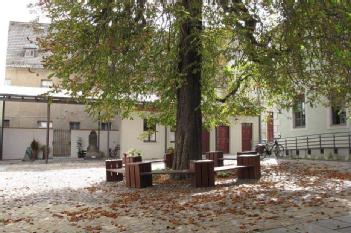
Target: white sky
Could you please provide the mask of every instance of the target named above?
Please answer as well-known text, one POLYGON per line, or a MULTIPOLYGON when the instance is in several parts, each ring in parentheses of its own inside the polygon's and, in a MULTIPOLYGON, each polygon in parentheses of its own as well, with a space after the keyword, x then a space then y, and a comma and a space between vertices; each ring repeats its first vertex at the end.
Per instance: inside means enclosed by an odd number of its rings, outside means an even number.
MULTIPOLYGON (((38 15, 34 13, 29 12, 32 11, 27 7, 29 3, 35 3, 37 0, 0 0, 0 85, 3 86, 5 77, 6 53, 7 45, 8 29, 9 21, 15 21, 28 22, 36 18, 38 15)), ((48 19, 45 19, 45 17, 41 17, 39 22, 48 22, 48 19)))

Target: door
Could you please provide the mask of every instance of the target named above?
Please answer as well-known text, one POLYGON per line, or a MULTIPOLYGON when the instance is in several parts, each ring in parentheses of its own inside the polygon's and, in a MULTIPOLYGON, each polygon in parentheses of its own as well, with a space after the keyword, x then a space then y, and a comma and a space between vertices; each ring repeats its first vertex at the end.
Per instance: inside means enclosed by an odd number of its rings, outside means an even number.
POLYGON ((53 156, 70 156, 71 154, 71 134, 70 130, 62 129, 54 129, 53 134, 53 156))
POLYGON ((268 142, 273 141, 274 135, 273 117, 273 113, 271 111, 268 116, 267 123, 267 138, 268 142))
POLYGON ((252 150, 252 123, 242 123, 242 151, 248 151, 252 150))
POLYGON ((204 154, 209 151, 209 145, 210 135, 208 131, 209 130, 203 129, 202 132, 202 154, 204 154))
POLYGON ((219 151, 223 151, 223 153, 229 153, 229 126, 220 126, 216 127, 216 150, 219 151))

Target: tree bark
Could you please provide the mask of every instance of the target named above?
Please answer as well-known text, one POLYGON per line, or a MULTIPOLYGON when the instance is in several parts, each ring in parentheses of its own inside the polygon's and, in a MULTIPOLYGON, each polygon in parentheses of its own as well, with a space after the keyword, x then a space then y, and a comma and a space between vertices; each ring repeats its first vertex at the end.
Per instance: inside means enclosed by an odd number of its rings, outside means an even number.
MULTIPOLYGON (((179 60, 178 69, 183 82, 180 88, 177 89, 177 103, 176 134, 175 153, 173 169, 185 169, 189 167, 189 161, 192 160, 201 159, 201 152, 202 114, 200 104, 201 106, 201 77, 202 57, 201 53, 202 45, 201 41, 202 21, 202 0, 182 0, 182 4, 186 11, 190 13, 182 22, 180 30, 179 55, 179 60)), ((184 176, 174 176, 174 178, 184 178, 184 176)))

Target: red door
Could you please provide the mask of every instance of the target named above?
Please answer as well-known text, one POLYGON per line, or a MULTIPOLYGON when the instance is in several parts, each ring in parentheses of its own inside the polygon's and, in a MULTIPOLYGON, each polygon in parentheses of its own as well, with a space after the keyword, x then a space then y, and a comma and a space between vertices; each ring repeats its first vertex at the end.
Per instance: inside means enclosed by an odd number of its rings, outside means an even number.
POLYGON ((242 123, 242 151, 248 151, 252 150, 252 123, 242 123))
POLYGON ((223 151, 223 153, 229 153, 229 126, 220 126, 216 127, 216 150, 219 151, 223 151))
POLYGON ((202 131, 202 152, 203 154, 209 151, 209 145, 210 135, 208 131, 204 129, 202 131))
POLYGON ((271 111, 268 116, 267 123, 267 140, 269 141, 273 141, 274 135, 273 117, 273 113, 271 111))

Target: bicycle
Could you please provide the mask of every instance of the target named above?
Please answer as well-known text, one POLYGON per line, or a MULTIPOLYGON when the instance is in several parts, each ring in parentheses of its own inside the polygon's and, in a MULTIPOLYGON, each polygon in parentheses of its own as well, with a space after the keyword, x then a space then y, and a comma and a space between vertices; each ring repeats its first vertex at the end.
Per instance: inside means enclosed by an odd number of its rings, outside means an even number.
POLYGON ((109 148, 109 157, 111 158, 115 158, 119 159, 120 158, 119 154, 120 146, 118 145, 116 145, 114 149, 109 148))
POLYGON ((276 156, 274 157, 280 157, 284 155, 284 150, 285 150, 283 145, 279 144, 277 140, 272 141, 274 142, 268 142, 264 144, 258 144, 256 147, 256 151, 259 155, 260 154, 261 159, 263 159, 269 157, 273 154, 276 156))

